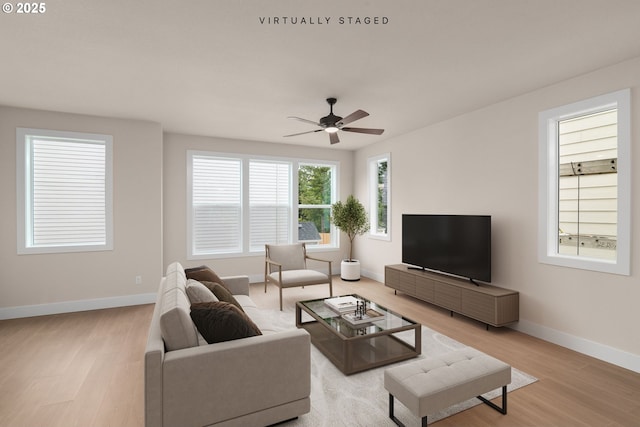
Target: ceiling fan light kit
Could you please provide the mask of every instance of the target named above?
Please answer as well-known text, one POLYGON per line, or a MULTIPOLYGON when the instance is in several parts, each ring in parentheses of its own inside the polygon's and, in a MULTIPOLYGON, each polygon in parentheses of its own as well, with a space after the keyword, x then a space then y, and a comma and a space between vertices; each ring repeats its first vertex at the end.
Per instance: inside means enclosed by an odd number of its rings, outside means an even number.
POLYGON ((345 125, 368 116, 369 114, 362 110, 358 110, 343 118, 333 113, 333 105, 337 102, 337 98, 327 98, 326 100, 330 107, 330 112, 328 116, 323 117, 317 122, 293 116, 288 117, 294 119, 307 123, 315 125, 320 127, 320 129, 287 135, 284 137, 289 137, 311 133, 322 131, 329 133, 330 143, 335 144, 340 142, 337 132, 342 131, 379 135, 383 133, 384 129, 361 128, 345 127, 345 125))

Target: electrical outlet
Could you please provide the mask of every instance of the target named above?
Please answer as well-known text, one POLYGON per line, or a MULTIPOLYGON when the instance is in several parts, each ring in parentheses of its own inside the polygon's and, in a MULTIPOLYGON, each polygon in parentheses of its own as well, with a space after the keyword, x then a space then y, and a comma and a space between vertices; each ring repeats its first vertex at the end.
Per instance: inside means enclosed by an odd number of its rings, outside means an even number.
POLYGON ((138 285, 142 284, 142 276, 139 275, 135 277, 135 284, 138 285))

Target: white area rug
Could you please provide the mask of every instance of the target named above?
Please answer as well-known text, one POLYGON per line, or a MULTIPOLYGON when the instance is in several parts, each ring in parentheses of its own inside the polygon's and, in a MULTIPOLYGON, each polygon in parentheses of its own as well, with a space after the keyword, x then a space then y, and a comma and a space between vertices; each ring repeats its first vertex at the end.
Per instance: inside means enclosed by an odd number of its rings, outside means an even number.
MULTIPOLYGON (((295 420, 280 425, 287 427, 333 427, 396 426, 388 416, 388 393, 383 386, 383 371, 389 367, 411 362, 421 358, 439 355, 467 347, 463 344, 422 325, 422 354, 417 358, 347 376, 342 373, 312 345, 311 350, 311 411, 295 420)), ((268 315, 275 329, 288 329, 295 328, 295 316, 293 312, 269 311, 265 310, 261 312, 268 315)), ((475 397, 438 413, 428 415, 428 422, 431 423, 482 403, 475 397)), ((512 382, 507 388, 509 392, 535 382, 536 378, 512 367, 512 382)), ((420 420, 396 400, 394 414, 407 426, 420 425, 420 420)), ((500 395, 502 390, 498 389, 483 396, 492 399, 500 395)), ((413 330, 402 338, 413 343, 413 330)))

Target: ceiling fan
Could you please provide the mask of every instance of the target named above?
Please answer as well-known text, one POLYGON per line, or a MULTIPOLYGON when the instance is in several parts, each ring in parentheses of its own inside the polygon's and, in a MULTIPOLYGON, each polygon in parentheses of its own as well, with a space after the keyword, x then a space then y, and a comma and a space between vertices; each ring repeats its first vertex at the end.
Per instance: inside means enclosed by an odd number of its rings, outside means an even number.
POLYGON ((370 114, 362 110, 358 110, 343 118, 333 114, 333 105, 337 102, 337 98, 327 98, 326 100, 330 106, 330 112, 328 116, 323 117, 317 122, 293 116, 287 117, 315 125, 320 127, 320 129, 287 135, 283 137, 290 137, 310 133, 325 131, 329 134, 331 144, 335 144, 341 142, 336 132, 343 131, 379 135, 383 133, 384 129, 346 127, 346 125, 369 115, 370 114))

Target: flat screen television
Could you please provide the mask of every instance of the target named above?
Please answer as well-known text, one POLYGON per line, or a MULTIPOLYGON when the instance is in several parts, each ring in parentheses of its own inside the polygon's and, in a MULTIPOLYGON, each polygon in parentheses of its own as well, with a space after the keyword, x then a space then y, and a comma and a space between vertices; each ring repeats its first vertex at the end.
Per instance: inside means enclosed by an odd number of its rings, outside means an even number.
POLYGON ((467 278, 473 282, 477 281, 491 282, 491 216, 485 215, 426 215, 402 214, 402 263, 417 267, 467 278))

